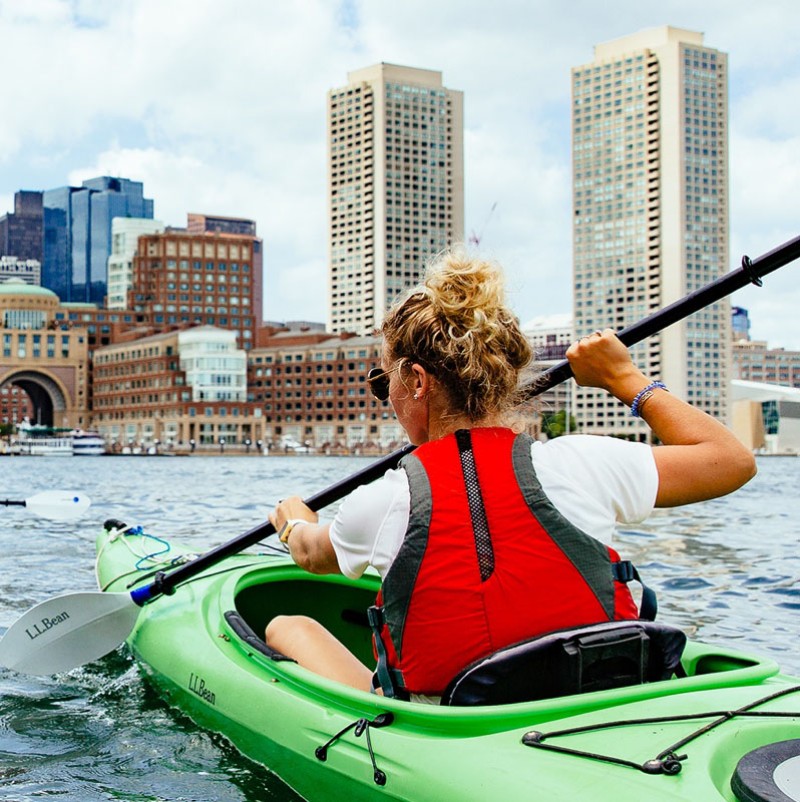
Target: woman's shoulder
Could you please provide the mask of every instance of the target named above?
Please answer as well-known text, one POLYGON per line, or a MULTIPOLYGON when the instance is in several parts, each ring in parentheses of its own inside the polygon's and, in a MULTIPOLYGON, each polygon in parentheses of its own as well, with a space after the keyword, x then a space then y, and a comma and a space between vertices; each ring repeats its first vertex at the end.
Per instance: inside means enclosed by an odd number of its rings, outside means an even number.
POLYGON ((604 472, 614 473, 644 471, 655 469, 652 447, 644 443, 634 442, 606 436, 576 434, 551 439, 545 442, 534 441, 531 448, 531 460, 537 470, 553 470, 575 476, 580 476, 586 473, 598 474, 604 472))
POLYGON ((546 493, 551 494, 566 489, 567 493, 579 492, 584 495, 601 501, 603 506, 614 511, 617 520, 630 521, 640 520, 651 512, 658 486, 658 477, 652 447, 644 443, 633 442, 612 437, 592 435, 568 435, 545 442, 535 442, 531 449, 532 463, 546 493))
POLYGON ((608 436, 579 434, 556 437, 546 441, 533 440, 531 452, 534 459, 553 459, 573 457, 579 457, 583 459, 597 457, 615 458, 623 459, 627 457, 632 459, 645 458, 652 453, 652 448, 648 444, 630 441, 608 436))

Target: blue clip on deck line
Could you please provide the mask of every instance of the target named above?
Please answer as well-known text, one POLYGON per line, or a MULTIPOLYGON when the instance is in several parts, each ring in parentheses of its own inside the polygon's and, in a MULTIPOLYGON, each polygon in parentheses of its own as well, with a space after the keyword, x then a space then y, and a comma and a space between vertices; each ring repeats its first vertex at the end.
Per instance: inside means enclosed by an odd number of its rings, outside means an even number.
POLYGON ((143 563, 170 552, 171 546, 167 541, 157 536, 145 532, 141 526, 129 527, 123 534, 126 536, 132 535, 150 539, 155 541, 162 547, 160 550, 151 552, 140 557, 135 564, 135 570, 140 571, 147 570, 143 563))

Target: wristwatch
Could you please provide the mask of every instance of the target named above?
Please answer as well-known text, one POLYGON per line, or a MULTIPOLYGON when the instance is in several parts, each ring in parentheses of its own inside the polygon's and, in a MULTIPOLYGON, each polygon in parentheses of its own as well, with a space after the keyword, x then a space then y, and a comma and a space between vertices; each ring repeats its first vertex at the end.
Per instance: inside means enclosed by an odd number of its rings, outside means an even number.
POLYGON ((279 532, 279 538, 282 543, 287 543, 290 535, 294 528, 298 525, 312 523, 305 519, 288 519, 279 532))

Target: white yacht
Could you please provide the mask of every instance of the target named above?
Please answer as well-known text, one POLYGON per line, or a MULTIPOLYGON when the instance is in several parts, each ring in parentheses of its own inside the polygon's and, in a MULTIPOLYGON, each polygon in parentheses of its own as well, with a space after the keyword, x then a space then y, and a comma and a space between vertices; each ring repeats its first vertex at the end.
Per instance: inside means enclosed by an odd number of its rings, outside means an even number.
POLYGON ((77 429, 72 431, 71 439, 72 443, 71 449, 71 453, 76 456, 97 456, 105 454, 105 442, 102 436, 97 432, 77 429))

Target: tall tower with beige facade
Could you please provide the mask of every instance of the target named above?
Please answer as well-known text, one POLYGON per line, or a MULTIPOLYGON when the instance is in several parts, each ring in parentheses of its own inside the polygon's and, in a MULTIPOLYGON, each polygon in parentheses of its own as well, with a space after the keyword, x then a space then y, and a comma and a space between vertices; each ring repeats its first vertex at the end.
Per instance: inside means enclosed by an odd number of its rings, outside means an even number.
MULTIPOLYGON (((576 337, 607 327, 620 330, 729 271, 728 80, 727 55, 704 45, 701 33, 663 26, 595 46, 595 61, 572 69, 573 135, 573 311, 576 337)), ((730 399, 730 304, 723 300, 643 342, 633 350, 635 360, 649 376, 664 381, 672 392, 723 421, 728 419, 730 399)), ((647 428, 615 400, 600 392, 578 389, 576 408, 577 423, 584 432, 646 437, 647 428)))
POLYGON ((443 87, 441 72, 382 63, 349 73, 347 86, 329 91, 327 116, 328 134, 329 243, 328 326, 332 332, 371 333, 380 323, 387 308, 403 290, 417 283, 429 258, 464 237, 463 150, 463 93, 443 87))

